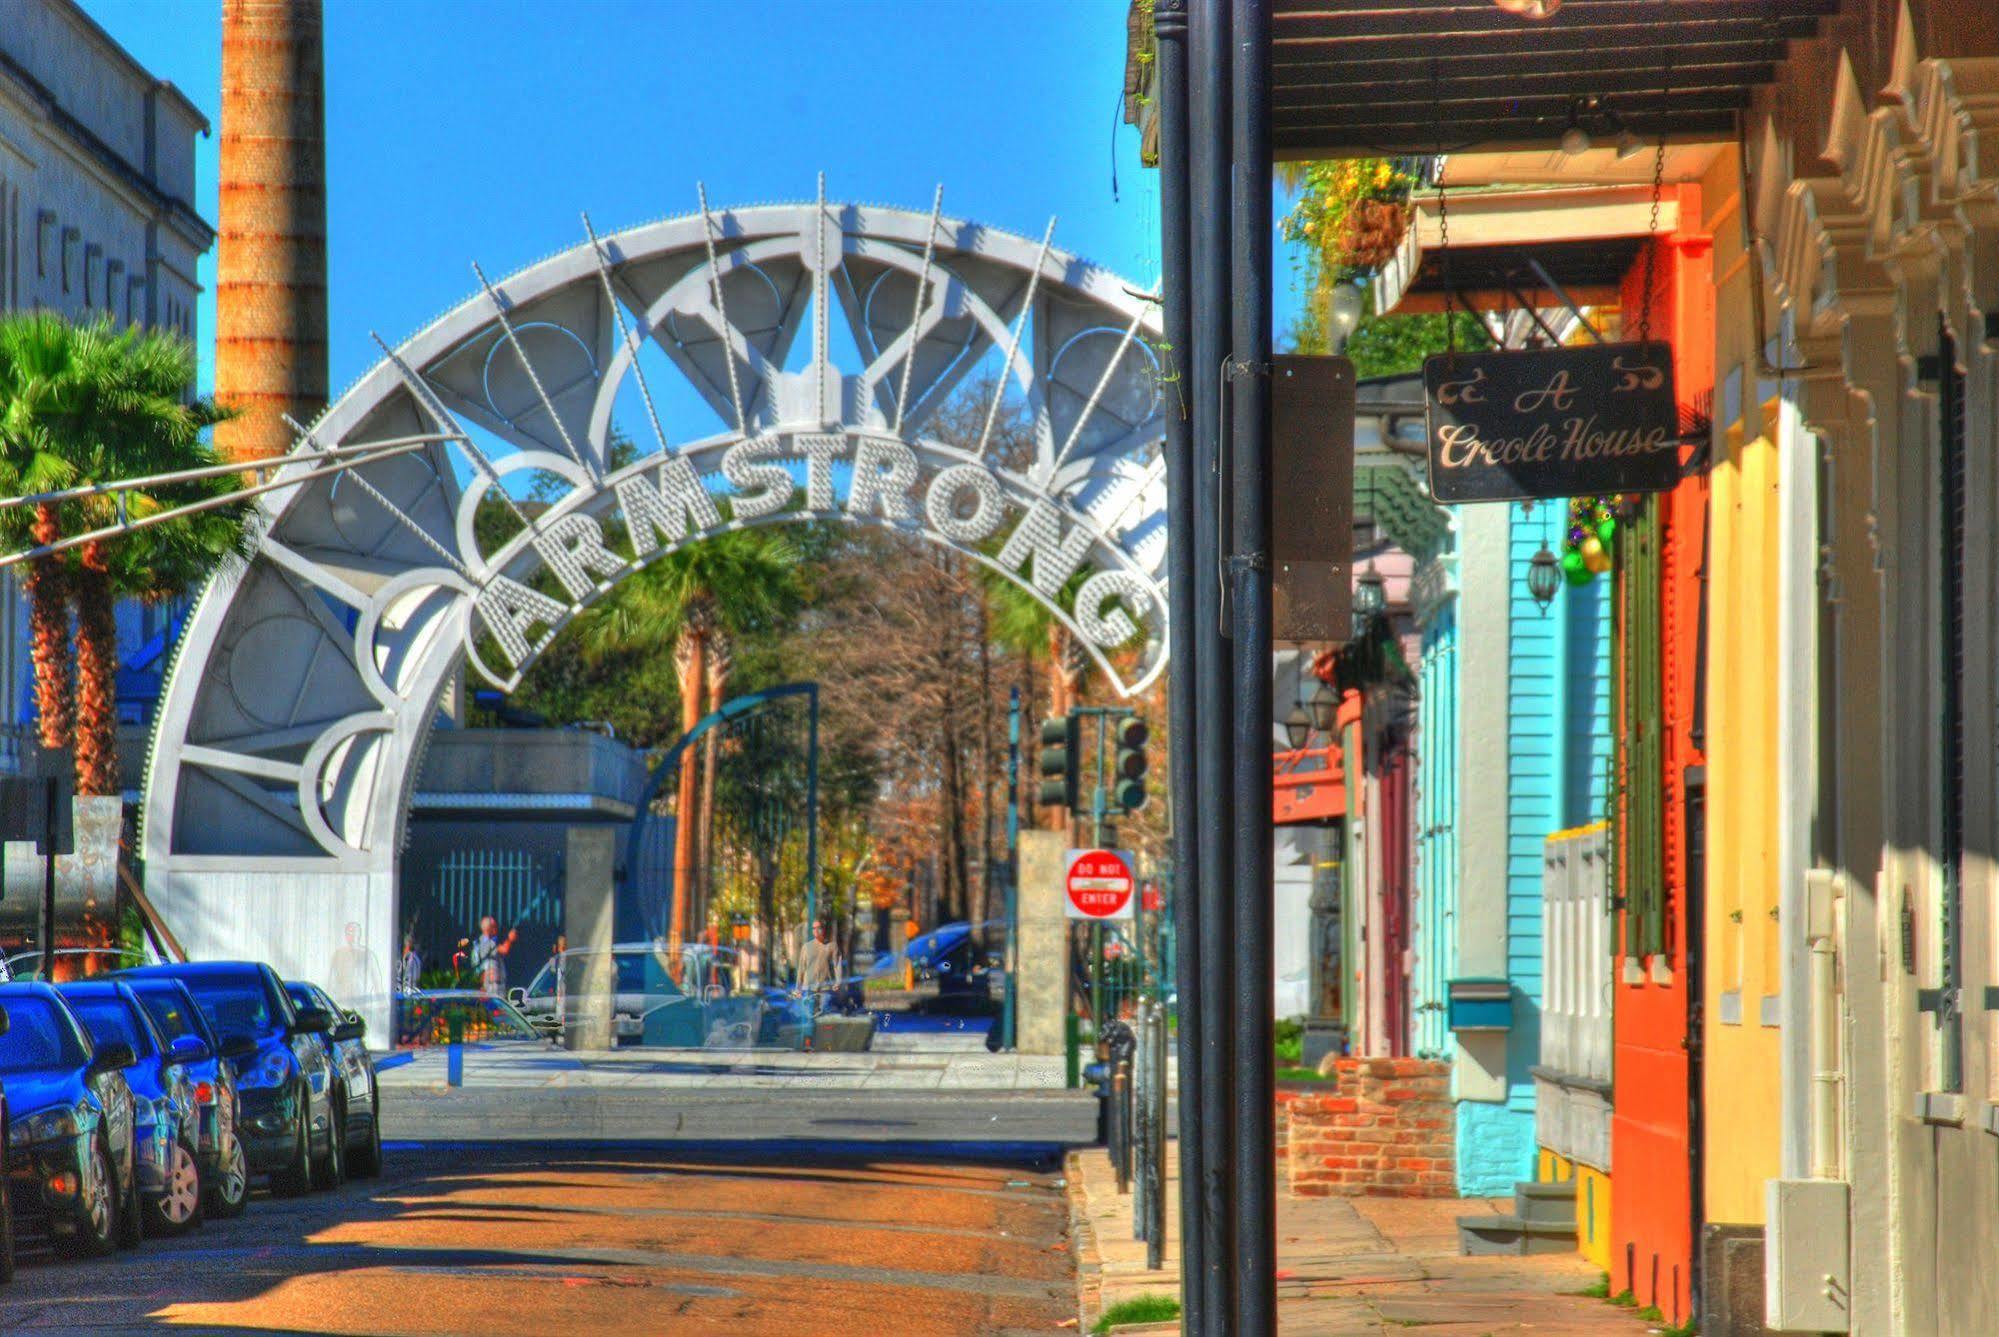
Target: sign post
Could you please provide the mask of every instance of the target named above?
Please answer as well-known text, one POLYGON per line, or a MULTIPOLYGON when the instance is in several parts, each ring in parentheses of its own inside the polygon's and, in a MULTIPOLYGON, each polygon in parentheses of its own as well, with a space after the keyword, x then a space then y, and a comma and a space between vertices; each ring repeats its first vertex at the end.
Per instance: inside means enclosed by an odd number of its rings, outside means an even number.
POLYGON ((1091 923, 1091 1014, 1099 1046, 1106 1032, 1102 1009, 1103 922, 1107 920, 1133 920, 1138 897, 1132 852, 1102 849, 1069 850, 1064 884, 1066 916, 1091 923))
POLYGON ((1431 494, 1438 503, 1533 500, 1609 494, 1668 491, 1680 482, 1682 433, 1670 344, 1657 342, 1435 355, 1424 362, 1431 494))

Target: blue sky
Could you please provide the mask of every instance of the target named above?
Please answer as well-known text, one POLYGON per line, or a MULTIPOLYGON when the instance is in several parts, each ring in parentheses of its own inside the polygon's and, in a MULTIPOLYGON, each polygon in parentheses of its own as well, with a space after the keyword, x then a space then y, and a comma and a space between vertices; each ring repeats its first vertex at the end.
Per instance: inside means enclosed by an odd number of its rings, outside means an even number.
MULTIPOLYGON (((1057 214, 1056 243, 1151 287, 1159 271, 1156 173, 1138 167, 1136 135, 1118 116, 1124 44, 1124 0, 1015 0, 978 5, 949 0, 760 0, 753 4, 670 0, 326 0, 331 380, 335 396, 377 359, 371 329, 393 345, 474 291, 473 259, 496 277, 582 240, 582 209, 601 232, 694 209, 697 179, 717 206, 811 197, 823 168, 829 197, 925 208, 942 180, 947 211, 1034 236, 1057 214), (1111 194, 1114 141, 1119 195, 1111 194)), ((85 8, 142 62, 219 121, 219 0, 84 0, 85 8)), ((217 142, 199 145, 199 210, 215 221, 217 142)), ((213 256, 205 263, 202 356, 206 384, 213 335, 213 256)), ((1288 263, 1279 259, 1279 329, 1287 317, 1288 263)))

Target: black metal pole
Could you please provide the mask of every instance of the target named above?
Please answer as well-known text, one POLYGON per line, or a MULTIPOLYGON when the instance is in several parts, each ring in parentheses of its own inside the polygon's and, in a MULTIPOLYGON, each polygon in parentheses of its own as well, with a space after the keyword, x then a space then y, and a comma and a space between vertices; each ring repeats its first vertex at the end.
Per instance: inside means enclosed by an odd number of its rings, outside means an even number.
POLYGON ((62 785, 53 777, 44 780, 43 865, 43 882, 40 923, 41 977, 44 982, 53 980, 53 960, 55 949, 57 831, 58 827, 58 806, 62 785))
POLYGON ((1230 346, 1230 33, 1228 0, 1189 0, 1190 249, 1193 276, 1188 374, 1194 408, 1194 620, 1187 637, 1195 674, 1199 865, 1201 1110, 1203 1312, 1208 1335, 1235 1337, 1236 1174, 1239 1153, 1234 1130, 1236 1070, 1230 1009, 1236 966, 1231 913, 1234 827, 1230 816, 1233 694, 1224 622, 1222 423, 1221 377, 1230 346))
POLYGON ((1170 394, 1166 419, 1169 627, 1172 661, 1169 667, 1170 772, 1177 1007, 1178 1115, 1184 1330, 1191 1334, 1206 1332, 1202 1130, 1201 962, 1199 869, 1201 856, 1196 781, 1195 630, 1195 473, 1192 449, 1190 361, 1192 264, 1189 248, 1189 208, 1187 0, 1157 0, 1153 11, 1159 85, 1163 321, 1170 394))
POLYGON ((1232 258, 1233 363, 1229 385, 1232 545, 1229 562, 1234 673, 1233 844, 1236 985, 1234 1026, 1238 1218, 1236 1222, 1237 1333, 1245 1337, 1274 1335, 1276 1254, 1274 1132, 1272 809, 1272 644, 1269 534, 1272 191, 1269 137, 1270 0, 1234 0, 1232 18, 1232 258))

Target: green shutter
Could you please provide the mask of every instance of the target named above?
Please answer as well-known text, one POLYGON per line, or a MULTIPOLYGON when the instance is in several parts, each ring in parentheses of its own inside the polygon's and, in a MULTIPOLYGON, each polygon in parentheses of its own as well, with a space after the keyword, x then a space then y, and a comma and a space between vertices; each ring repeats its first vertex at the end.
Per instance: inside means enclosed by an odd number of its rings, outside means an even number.
POLYGON ((1626 913, 1626 955, 1640 957, 1665 951, 1664 841, 1663 674, 1661 643, 1663 525, 1659 497, 1646 498, 1638 515, 1620 529, 1618 611, 1623 634, 1623 681, 1618 726, 1622 798, 1620 820, 1614 823, 1618 863, 1623 872, 1626 913))

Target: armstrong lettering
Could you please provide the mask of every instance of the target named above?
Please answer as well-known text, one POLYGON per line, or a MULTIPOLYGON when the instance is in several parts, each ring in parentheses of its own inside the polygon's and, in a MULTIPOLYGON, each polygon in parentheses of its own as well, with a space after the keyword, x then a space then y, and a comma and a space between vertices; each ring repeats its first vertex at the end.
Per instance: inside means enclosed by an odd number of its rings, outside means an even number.
POLYGON ((1431 489, 1437 502, 1508 501, 1671 489, 1681 476, 1681 435, 1670 347, 1659 343, 1437 355, 1425 365, 1431 489))
POLYGON ((749 523, 778 519, 844 519, 902 529, 969 552, 1052 601, 1080 573, 1086 573, 1069 618, 1075 631, 1099 651, 1117 650, 1139 639, 1163 640, 1165 611, 1157 588, 1088 516, 975 459, 937 450, 930 461, 901 439, 865 433, 767 434, 738 442, 708 458, 705 471, 681 454, 655 454, 553 502, 531 528, 494 553, 481 555, 489 573, 481 579, 472 606, 488 642, 471 655, 482 674, 507 687, 580 609, 630 570, 680 546, 749 523), (530 553, 574 602, 566 604, 526 584, 522 564, 530 553), (629 560, 615 552, 609 536, 622 533, 633 555, 629 560))

